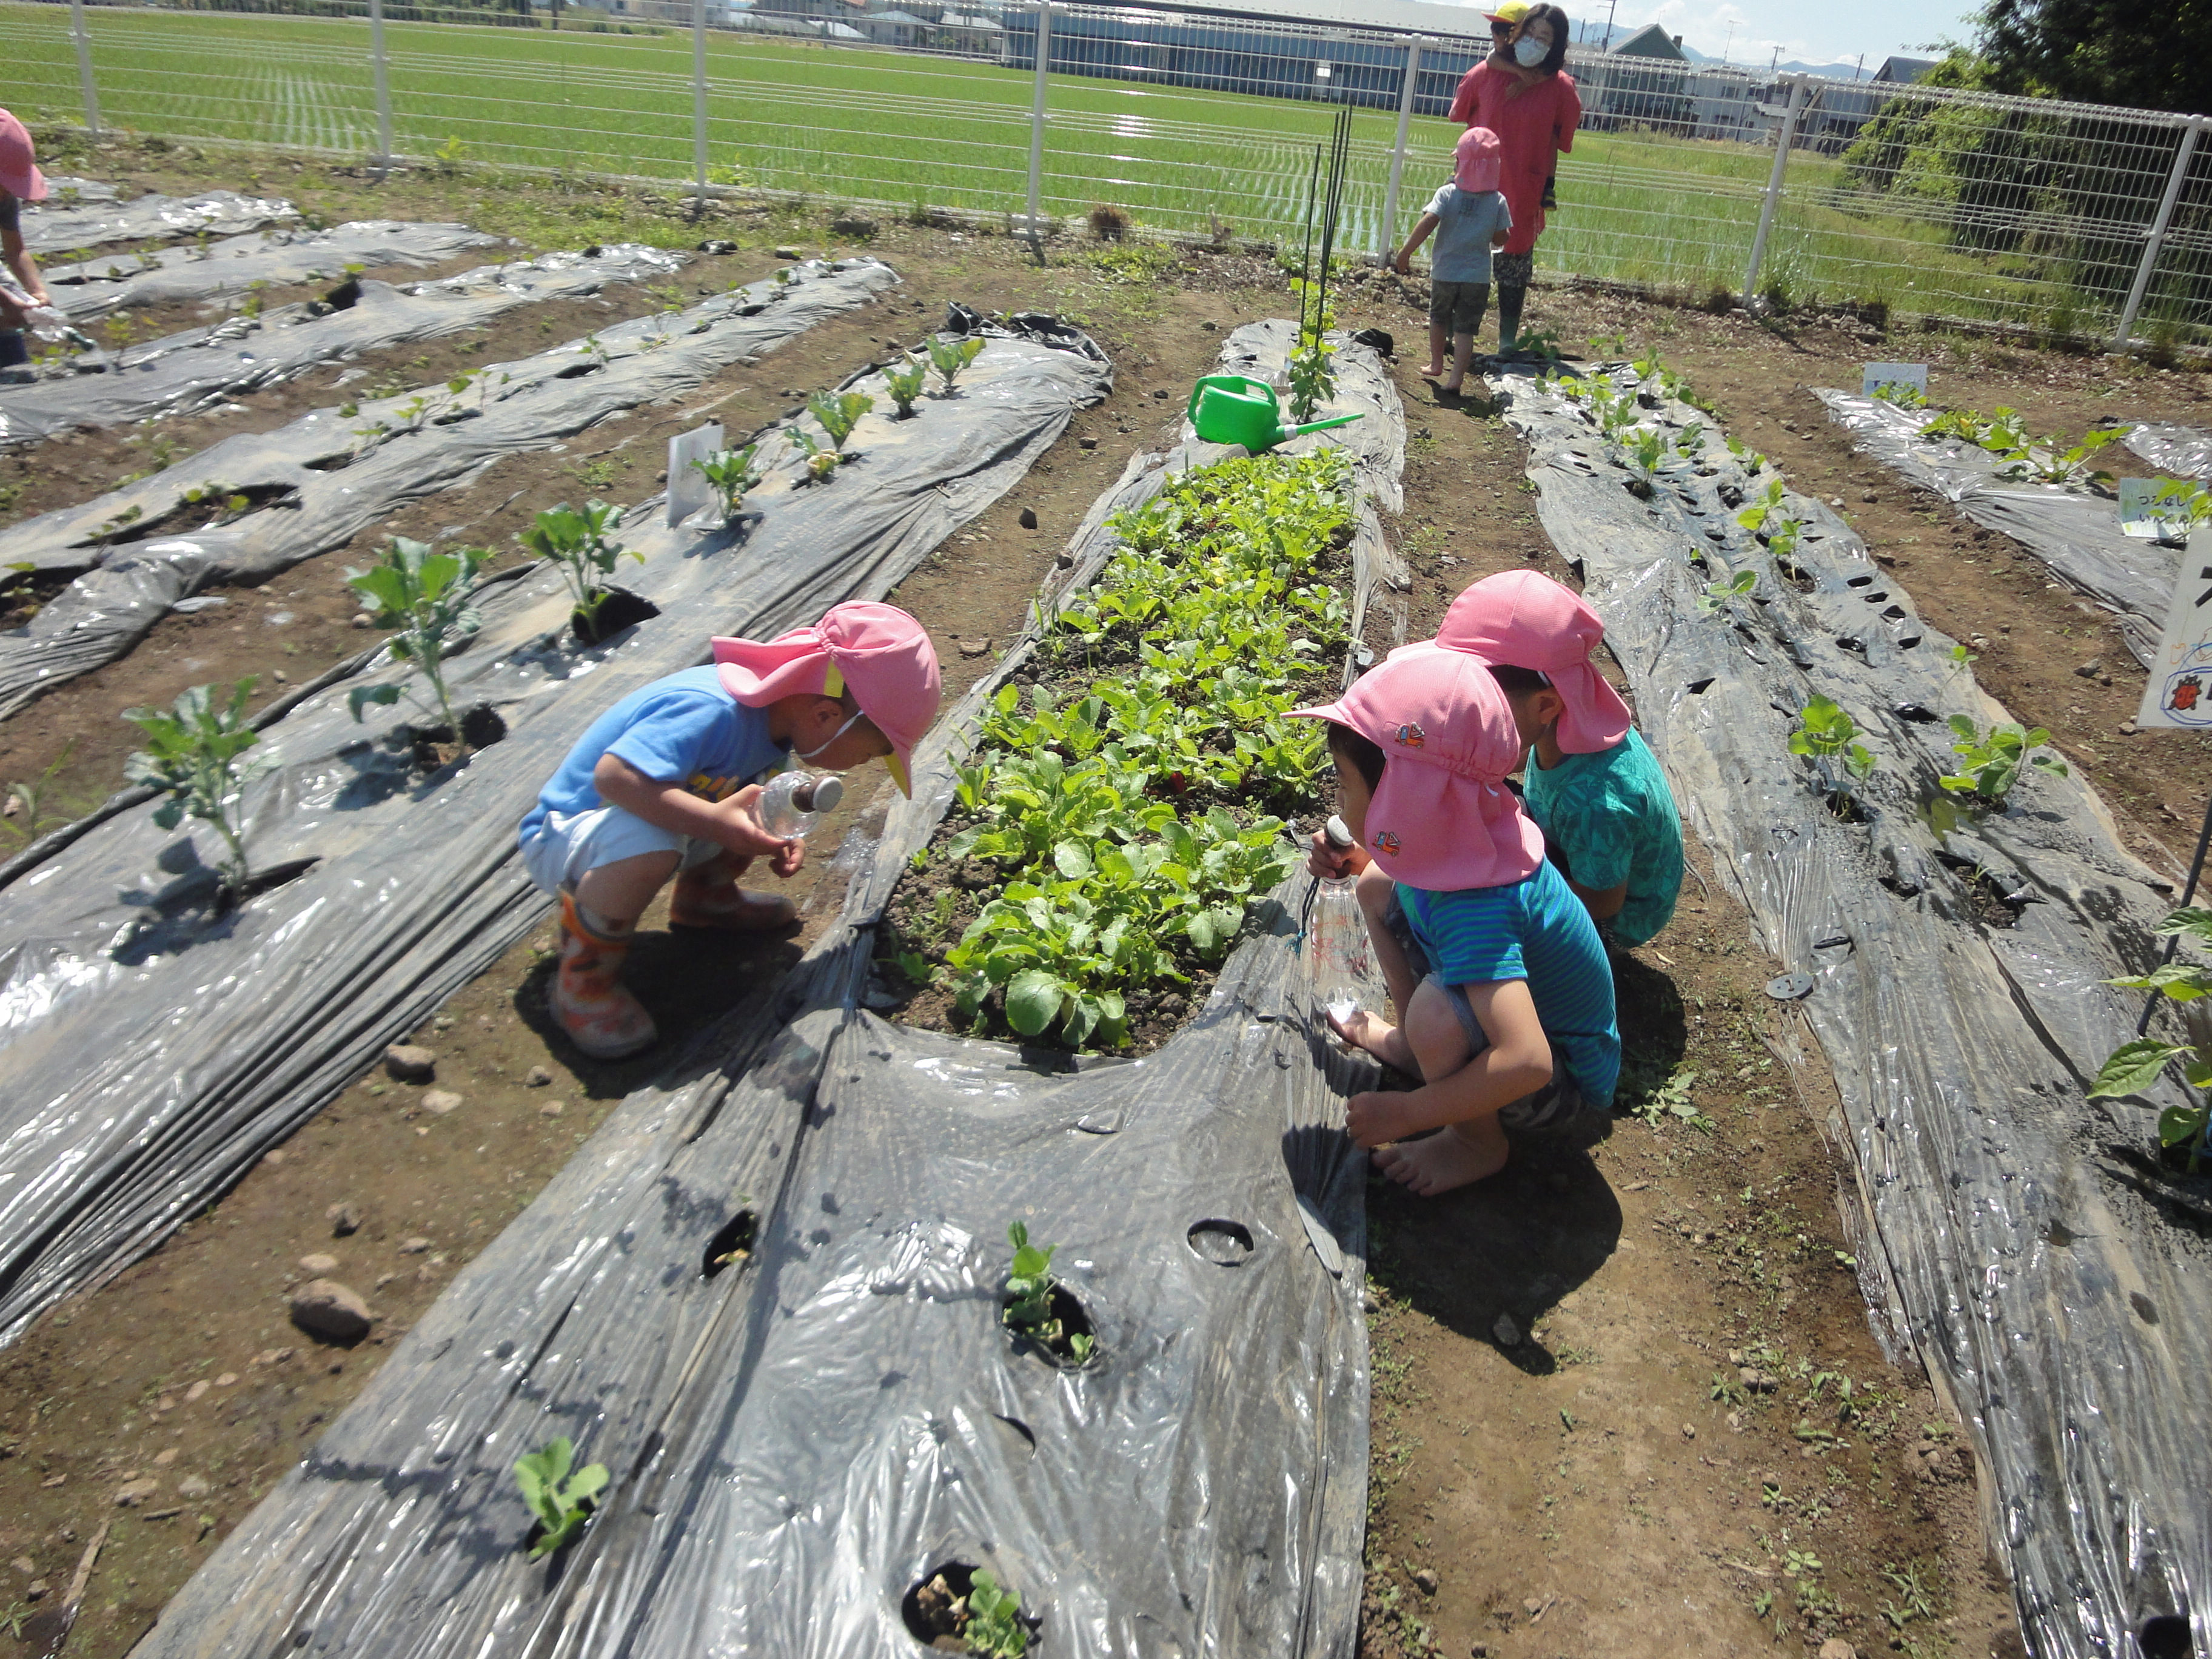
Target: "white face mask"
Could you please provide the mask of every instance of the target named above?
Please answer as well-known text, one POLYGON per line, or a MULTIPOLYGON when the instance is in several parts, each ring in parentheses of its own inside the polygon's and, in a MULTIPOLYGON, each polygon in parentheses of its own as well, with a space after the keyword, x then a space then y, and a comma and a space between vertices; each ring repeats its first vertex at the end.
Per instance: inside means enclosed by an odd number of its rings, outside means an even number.
POLYGON ((856 712, 842 724, 830 738, 811 750, 799 752, 795 757, 801 761, 810 761, 815 757, 823 752, 854 725, 866 716, 863 713, 856 712))
POLYGON ((1536 67, 1548 54, 1550 46, 1532 36, 1525 35, 1514 43, 1513 54, 1517 63, 1523 67, 1536 67))

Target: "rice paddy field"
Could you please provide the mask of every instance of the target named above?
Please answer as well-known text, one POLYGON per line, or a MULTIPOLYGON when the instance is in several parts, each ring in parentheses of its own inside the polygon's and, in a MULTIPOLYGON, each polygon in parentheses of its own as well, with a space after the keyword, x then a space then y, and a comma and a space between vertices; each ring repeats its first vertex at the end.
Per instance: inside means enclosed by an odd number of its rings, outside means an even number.
MULTIPOLYGON (((1025 208, 1031 74, 973 60, 713 33, 707 42, 710 178, 839 202, 1018 213, 1025 208)), ((399 155, 679 179, 693 178, 691 42, 687 31, 623 33, 398 22, 386 25, 395 149, 399 155)), ((1050 82, 1042 196, 1047 214, 1079 216, 1102 202, 1159 231, 1289 239, 1300 222, 1312 157, 1335 106, 1058 74, 1050 82)), ((142 134, 282 145, 358 157, 378 148, 367 20, 101 8, 87 13, 104 123, 142 134)), ((1631 132, 1585 132, 1559 169, 1559 199, 1538 255, 1540 270, 1636 282, 1693 295, 1741 287, 1772 156, 1760 146, 1631 132)), ((2027 321, 2109 308, 2109 296, 2069 296, 2068 268, 1954 249, 1939 215, 1846 188, 1839 160, 1794 154, 1762 283, 1790 301, 1885 302, 1894 313, 2027 321)), ((1382 223, 1395 112, 1357 110, 1344 238, 1353 252, 1379 253, 1403 235, 1447 169, 1456 129, 1439 118, 1413 120, 1395 228, 1382 223)), ((75 122, 83 118, 66 8, 0 3, 0 96, 27 118, 75 122)))

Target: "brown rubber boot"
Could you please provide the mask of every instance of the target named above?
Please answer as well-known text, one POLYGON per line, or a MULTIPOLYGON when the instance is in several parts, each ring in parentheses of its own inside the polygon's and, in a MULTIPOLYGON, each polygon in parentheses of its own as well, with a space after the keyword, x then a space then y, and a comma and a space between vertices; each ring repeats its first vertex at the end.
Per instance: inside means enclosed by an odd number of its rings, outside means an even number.
POLYGON ((783 895, 757 893, 741 889, 732 881, 706 881, 688 873, 678 877, 671 895, 669 921, 671 927, 735 932, 766 932, 786 927, 797 919, 797 909, 792 901, 783 895))
POLYGON ((581 921, 572 894, 562 893, 561 902, 562 937, 558 974, 550 998, 550 1010, 565 1032, 585 1055, 596 1060, 611 1060, 638 1053, 658 1041, 658 1030, 647 1011, 619 980, 629 948, 629 937, 611 938, 592 932, 581 921))

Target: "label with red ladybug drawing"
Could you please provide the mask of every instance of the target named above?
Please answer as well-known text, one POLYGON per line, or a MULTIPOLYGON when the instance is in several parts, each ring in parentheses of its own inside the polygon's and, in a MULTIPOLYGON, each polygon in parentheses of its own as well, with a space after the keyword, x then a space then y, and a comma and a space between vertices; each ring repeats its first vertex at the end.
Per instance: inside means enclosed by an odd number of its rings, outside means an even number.
POLYGON ((2179 581, 2157 653, 2153 657, 2144 696, 2135 721, 2139 728, 2212 729, 2212 552, 2191 547, 2183 552, 2179 581))

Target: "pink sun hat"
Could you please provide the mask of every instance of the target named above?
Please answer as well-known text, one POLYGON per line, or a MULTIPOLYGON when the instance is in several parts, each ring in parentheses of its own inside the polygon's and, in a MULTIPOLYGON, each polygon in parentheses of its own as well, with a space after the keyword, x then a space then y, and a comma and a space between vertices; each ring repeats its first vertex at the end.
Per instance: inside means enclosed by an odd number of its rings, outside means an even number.
POLYGON ((1573 754, 1600 752, 1620 744, 1632 725, 1631 711, 1589 659, 1604 635, 1603 622, 1584 599, 1560 584, 1534 570, 1515 569, 1492 575, 1468 587, 1450 605, 1437 635, 1437 644, 1473 654, 1487 663, 1529 669, 1544 674, 1566 704, 1555 734, 1561 750, 1573 754))
POLYGON ((1510 704, 1485 664, 1468 653, 1425 644, 1402 647, 1373 667, 1332 705, 1292 711, 1294 716, 1328 720, 1351 728, 1381 746, 1388 763, 1364 816, 1367 845, 1388 875, 1411 886, 1436 892, 1511 885, 1532 875, 1544 859, 1544 836, 1504 781, 1521 761, 1521 750, 1510 704))
POLYGON ((1499 189, 1502 167, 1502 143, 1497 134, 1488 128, 1477 125, 1466 129, 1455 145, 1455 180, 1460 189, 1470 192, 1492 191, 1499 189))
POLYGON ((44 176, 35 164, 35 150, 31 136, 20 120, 5 109, 0 109, 0 189, 27 203, 45 200, 48 191, 44 176))
POLYGON ((792 630, 767 643, 720 637, 711 640, 713 656, 725 689, 742 705, 761 708, 784 696, 799 695, 842 696, 848 688, 862 712, 894 745, 887 764, 902 793, 911 796, 911 755, 935 718, 942 696, 938 659, 922 625, 903 611, 881 603, 854 601, 837 605, 812 626, 792 630))

